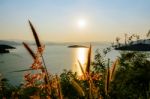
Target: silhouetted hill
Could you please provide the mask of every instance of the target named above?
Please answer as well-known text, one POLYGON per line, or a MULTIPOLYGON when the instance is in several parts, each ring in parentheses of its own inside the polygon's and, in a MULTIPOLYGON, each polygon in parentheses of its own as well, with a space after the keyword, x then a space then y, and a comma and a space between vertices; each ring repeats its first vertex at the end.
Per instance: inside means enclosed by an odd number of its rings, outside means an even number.
POLYGON ((49 45, 62 45, 66 46, 71 45, 91 45, 89 44, 96 45, 106 45, 107 44, 108 45, 112 43, 106 42, 47 42, 44 44, 49 45))
POLYGON ((0 45, 19 45, 20 43, 13 41, 1 40, 0 41, 0 45))
MULTIPOLYGON (((43 41, 42 43, 46 45, 60 45, 64 46, 73 45, 87 45, 92 44, 93 46, 96 45, 106 45, 107 44, 108 45, 112 43, 106 42, 51 42, 43 41)), ((25 42, 30 45, 34 45, 37 44, 33 41, 20 41, 16 40, 12 41, 6 40, 0 40, 0 44, 3 45, 1 44, 8 45, 22 45, 22 42, 25 42)))

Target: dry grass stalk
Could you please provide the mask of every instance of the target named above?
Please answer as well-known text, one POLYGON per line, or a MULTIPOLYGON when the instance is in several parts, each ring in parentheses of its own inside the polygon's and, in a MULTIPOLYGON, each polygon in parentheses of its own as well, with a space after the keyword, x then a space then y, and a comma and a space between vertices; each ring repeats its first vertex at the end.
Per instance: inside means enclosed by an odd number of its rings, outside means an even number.
POLYGON ((73 86, 76 90, 80 96, 85 96, 85 94, 81 86, 72 78, 70 78, 70 81, 73 86))
POLYGON ((90 74, 90 70, 91 58, 91 43, 88 51, 87 63, 86 70, 86 71, 89 75, 90 74))
POLYGON ((41 44, 37 34, 36 31, 33 26, 31 22, 30 21, 29 19, 29 24, 31 28, 32 32, 36 42, 37 47, 40 48, 41 46, 41 44))
POLYGON ((87 63, 86 70, 86 74, 87 72, 88 77, 86 76, 87 79, 89 83, 89 98, 92 99, 93 98, 93 94, 94 94, 96 90, 97 92, 97 89, 94 84, 93 81, 93 80, 90 73, 91 57, 91 53, 92 49, 91 43, 90 46, 88 50, 87 63))
MULTIPOLYGON (((42 85, 45 87, 41 87, 46 91, 49 96, 51 95, 51 87, 49 81, 50 80, 49 77, 46 66, 44 60, 43 56, 42 55, 43 49, 44 51, 44 46, 41 46, 41 44, 38 36, 31 22, 29 20, 29 24, 31 28, 34 38, 36 42, 37 48, 37 52, 35 55, 33 52, 26 43, 23 43, 26 49, 27 49, 34 59, 34 63, 32 64, 31 68, 35 70, 41 69, 42 73, 43 75, 44 73, 44 78, 41 78, 41 80, 44 80, 45 84, 46 85, 42 85)), ((26 82, 29 82, 29 85, 34 85, 35 81, 36 83, 36 77, 37 75, 38 78, 37 74, 35 74, 36 76, 34 78, 35 78, 35 79, 32 78, 33 77, 29 77, 31 76, 25 78, 29 81, 26 82)))
POLYGON ((109 87, 110 79, 110 70, 109 65, 110 59, 108 59, 107 74, 106 77, 106 81, 105 88, 106 96, 108 96, 109 87))
POLYGON ((38 36, 37 33, 32 24, 29 19, 29 24, 31 28, 32 32, 36 42, 37 48, 38 46, 38 51, 40 52, 43 63, 46 71, 45 71, 47 76, 45 77, 48 77, 48 73, 45 63, 42 53, 42 51, 43 49, 38 36))
POLYGON ((29 53, 33 58, 34 59, 36 59, 35 53, 34 53, 28 45, 28 43, 27 45, 24 41, 23 44, 25 48, 26 48, 29 53))
MULTIPOLYGON (((46 77, 45 82, 47 78, 48 81, 48 74, 47 67, 46 67, 44 59, 42 54, 43 50, 43 49, 38 36, 37 33, 32 24, 29 19, 29 24, 31 28, 32 32, 36 42, 37 48, 38 46, 38 51, 39 51, 44 65, 46 74, 46 77)), ((46 81, 46 83, 47 83, 47 82, 46 81)))
POLYGON ((118 63, 119 59, 116 59, 111 68, 112 68, 111 71, 111 75, 110 80, 112 80, 115 72, 116 67, 118 63))
POLYGON ((56 74, 57 83, 57 87, 59 99, 63 99, 62 93, 61 90, 60 80, 56 74))
MULTIPOLYGON (((25 69, 12 71, 13 72, 22 72, 26 71, 35 70, 31 68, 32 69, 25 69)), ((11 73, 11 72, 10 71, 10 73, 11 73)))
POLYGON ((92 99, 92 90, 93 86, 92 85, 92 80, 90 75, 88 80, 89 88, 89 94, 88 98, 91 99, 92 99))
MULTIPOLYGON (((92 75, 90 73, 89 77, 90 78, 86 80, 88 80, 89 88, 89 94, 88 98, 91 99, 95 98, 94 99, 96 98, 97 99, 99 95, 98 88, 99 87, 95 87, 95 84, 94 84, 92 75)), ((96 74, 95 73, 95 75, 96 75, 96 74)))
POLYGON ((87 78, 83 68, 81 62, 78 60, 79 65, 81 70, 84 77, 85 80, 87 78))

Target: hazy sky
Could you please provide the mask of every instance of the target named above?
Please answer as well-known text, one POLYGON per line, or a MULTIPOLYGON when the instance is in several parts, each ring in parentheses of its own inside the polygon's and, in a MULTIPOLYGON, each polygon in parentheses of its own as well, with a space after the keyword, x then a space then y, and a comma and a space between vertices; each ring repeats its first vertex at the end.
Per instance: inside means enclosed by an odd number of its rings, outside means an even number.
POLYGON ((124 33, 137 33, 145 35, 150 28, 150 0, 0 0, 0 39, 15 40, 33 40, 30 28, 28 24, 28 19, 30 19, 37 31, 39 35, 41 40, 46 41, 66 42, 87 41, 112 41, 118 36, 124 36, 124 33), (85 20, 86 24, 85 28, 80 28, 77 23, 81 19, 85 20))

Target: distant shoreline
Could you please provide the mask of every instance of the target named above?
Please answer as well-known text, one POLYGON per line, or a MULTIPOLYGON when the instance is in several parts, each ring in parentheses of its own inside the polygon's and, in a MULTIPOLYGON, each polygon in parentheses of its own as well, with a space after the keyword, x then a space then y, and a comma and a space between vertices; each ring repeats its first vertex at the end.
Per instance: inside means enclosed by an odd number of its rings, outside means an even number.
MULTIPOLYGON (((47 42, 42 42, 46 45, 66 45, 66 46, 75 44, 80 45, 90 45, 88 44, 97 45, 104 45, 108 44, 108 45, 112 43, 110 42, 49 42, 45 41, 47 42)), ((14 41, 4 40, 0 40, 0 44, 13 45, 22 45, 22 43, 23 41, 14 41)), ((24 41, 26 42, 31 45, 35 45, 35 43, 31 41, 24 41)))

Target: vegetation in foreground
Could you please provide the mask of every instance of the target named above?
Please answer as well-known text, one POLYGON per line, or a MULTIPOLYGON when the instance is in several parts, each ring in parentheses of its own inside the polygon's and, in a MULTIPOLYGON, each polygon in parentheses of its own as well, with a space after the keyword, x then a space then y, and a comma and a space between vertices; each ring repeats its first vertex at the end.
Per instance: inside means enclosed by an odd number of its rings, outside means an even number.
POLYGON ((35 30, 31 23, 32 22, 29 22, 32 31, 37 45, 37 51, 35 54, 32 50, 28 45, 29 44, 23 43, 23 44, 33 58, 33 63, 31 67, 27 70, 31 70, 35 71, 34 73, 28 72, 24 75, 24 77, 25 83, 20 85, 20 86, 15 87, 9 84, 7 80, 7 79, 1 77, 0 82, 0 98, 15 99, 149 99, 150 97, 149 95, 150 91, 150 71, 150 62, 148 59, 148 54, 143 52, 120 52, 121 56, 117 58, 115 62, 111 63, 109 59, 105 61, 105 57, 109 50, 110 49, 104 50, 104 53, 100 53, 97 49, 96 54, 93 62, 91 62, 91 50, 92 46, 88 47, 89 51, 88 51, 86 68, 85 72, 82 66, 82 65, 79 60, 78 62, 81 70, 83 74, 83 75, 79 77, 76 73, 71 73, 73 72, 64 70, 62 74, 58 75, 53 75, 48 72, 42 55, 44 50, 44 46, 40 42, 35 30))

